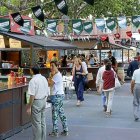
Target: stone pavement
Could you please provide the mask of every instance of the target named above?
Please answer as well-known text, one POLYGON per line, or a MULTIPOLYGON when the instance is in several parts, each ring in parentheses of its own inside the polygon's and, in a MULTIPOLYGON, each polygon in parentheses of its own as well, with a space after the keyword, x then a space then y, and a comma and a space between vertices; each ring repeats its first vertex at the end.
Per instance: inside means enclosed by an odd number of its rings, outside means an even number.
MULTIPOLYGON (((122 88, 117 90, 114 97, 113 108, 112 117, 110 118, 106 118, 104 113, 102 110, 101 97, 94 92, 90 92, 89 94, 85 94, 85 100, 82 105, 81 107, 76 107, 76 99, 74 95, 72 99, 65 101, 65 111, 68 118, 69 130, 69 136, 61 136, 57 138, 54 138, 47 136, 47 140, 51 140, 55 139, 60 140, 133 140, 139 140, 140 138, 140 122, 135 122, 133 117, 132 106, 133 97, 130 93, 130 83, 125 83, 122 88)), ((31 127, 7 139, 8 140, 32 140, 32 132, 31 127)), ((49 133, 50 132, 52 127, 51 122, 51 114, 50 109, 47 109, 47 119, 46 117, 47 125, 47 133, 49 133)), ((60 124, 60 131, 62 130, 60 124)))

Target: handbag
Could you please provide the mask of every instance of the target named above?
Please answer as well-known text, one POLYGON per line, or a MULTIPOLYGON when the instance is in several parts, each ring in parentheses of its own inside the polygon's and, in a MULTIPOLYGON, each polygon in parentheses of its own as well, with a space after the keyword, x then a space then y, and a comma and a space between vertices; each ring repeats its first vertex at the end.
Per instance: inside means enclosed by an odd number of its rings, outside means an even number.
POLYGON ((47 100, 48 103, 52 103, 52 105, 55 101, 55 95, 48 95, 47 100))
POLYGON ((118 79, 117 74, 115 77, 115 89, 117 89, 121 87, 121 85, 118 79))

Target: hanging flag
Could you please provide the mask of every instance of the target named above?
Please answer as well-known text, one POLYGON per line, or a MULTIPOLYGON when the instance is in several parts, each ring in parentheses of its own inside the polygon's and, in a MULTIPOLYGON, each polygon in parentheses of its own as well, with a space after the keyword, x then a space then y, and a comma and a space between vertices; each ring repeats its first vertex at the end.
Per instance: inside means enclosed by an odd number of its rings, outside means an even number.
POLYGON ((83 30, 83 27, 82 20, 78 19, 74 20, 72 20, 72 27, 75 34, 80 35, 83 30))
POLYGON ((84 29, 89 35, 91 33, 93 29, 93 25, 92 22, 85 22, 83 23, 84 29))
POLYGON ((10 20, 8 19, 0 18, 0 30, 2 31, 6 31, 6 32, 10 30, 10 20))
POLYGON ((140 24, 140 16, 132 16, 132 22, 135 27, 138 28, 140 24))
POLYGON ((140 29, 138 29, 139 35, 140 33, 140 29))
POLYGON ((110 19, 106 20, 106 24, 107 28, 111 30, 112 31, 115 29, 116 25, 116 19, 114 18, 108 18, 110 19))
POLYGON ((31 29, 31 21, 27 19, 24 19, 24 23, 23 27, 20 27, 20 30, 25 34, 29 33, 31 29))
POLYGON ((57 29, 57 20, 47 20, 47 30, 51 32, 52 33, 56 33, 57 29))
POLYGON ((94 0, 84 0, 85 2, 91 5, 93 5, 94 4, 94 0))
POLYGON ((66 2, 66 0, 54 0, 55 3, 57 7, 60 12, 66 15, 68 14, 68 6, 66 2))
POLYGON ((108 36, 107 35, 103 35, 100 37, 101 41, 108 41, 108 36))
POLYGON ((115 38, 119 39, 120 38, 120 34, 119 33, 115 33, 117 34, 114 34, 115 38))
POLYGON ((15 13, 11 14, 12 17, 15 22, 16 23, 21 26, 23 26, 24 22, 23 18, 22 17, 18 11, 17 13, 15 13))
POLYGON ((43 22, 44 22, 44 15, 43 11, 40 6, 38 6, 30 8, 32 9, 33 13, 37 19, 38 19, 43 22))
POLYGON ((127 31, 126 33, 128 37, 129 35, 130 39, 132 36, 132 32, 131 31, 127 31))
POLYGON ((95 19, 95 22, 98 29, 102 31, 105 29, 105 20, 103 19, 95 19))
POLYGON ((127 21, 125 16, 121 16, 123 17, 119 17, 117 18, 119 27, 123 29, 126 29, 127 25, 127 21))

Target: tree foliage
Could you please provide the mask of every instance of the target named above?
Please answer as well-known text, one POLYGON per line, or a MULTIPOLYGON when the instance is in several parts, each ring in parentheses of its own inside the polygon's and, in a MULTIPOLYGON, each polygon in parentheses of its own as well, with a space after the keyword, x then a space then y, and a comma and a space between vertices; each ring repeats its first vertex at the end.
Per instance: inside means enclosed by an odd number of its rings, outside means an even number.
MULTIPOLYGON (((140 0, 93 0, 95 1, 93 6, 89 5, 85 2, 82 0, 66 0, 67 3, 69 8, 68 16, 71 18, 85 18, 89 16, 90 13, 93 17, 107 17, 111 16, 112 17, 122 15, 129 16, 136 15, 140 15, 140 4, 138 1, 140 0)), ((21 13, 24 15, 31 13, 31 9, 30 8, 37 5, 41 5, 43 7, 46 18, 61 18, 62 16, 62 14, 57 9, 53 0, 44 0, 44 2, 43 2, 40 0, 1 0, 0 3, 1 7, 0 8, 0 14, 3 15, 7 15, 8 13, 19 12, 17 11, 22 11, 21 13)))

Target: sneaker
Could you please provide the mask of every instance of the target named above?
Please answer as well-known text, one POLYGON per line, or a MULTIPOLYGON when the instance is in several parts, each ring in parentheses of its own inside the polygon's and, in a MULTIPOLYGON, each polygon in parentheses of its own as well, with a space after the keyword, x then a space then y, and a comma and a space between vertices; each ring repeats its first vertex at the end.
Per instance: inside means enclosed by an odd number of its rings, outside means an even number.
POLYGON ((68 136, 68 131, 65 131, 61 132, 61 135, 64 136, 68 136))
POLYGON ((81 104, 79 100, 78 100, 76 104, 76 106, 80 106, 81 104))
POLYGON ((136 123, 139 119, 140 118, 135 118, 136 123))
POLYGON ((48 134, 49 136, 54 137, 58 137, 59 135, 59 133, 57 132, 52 132, 48 134))
POLYGON ((107 106, 105 105, 103 105, 104 109, 103 110, 105 113, 107 110, 107 106))

